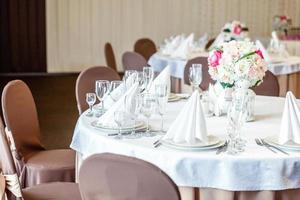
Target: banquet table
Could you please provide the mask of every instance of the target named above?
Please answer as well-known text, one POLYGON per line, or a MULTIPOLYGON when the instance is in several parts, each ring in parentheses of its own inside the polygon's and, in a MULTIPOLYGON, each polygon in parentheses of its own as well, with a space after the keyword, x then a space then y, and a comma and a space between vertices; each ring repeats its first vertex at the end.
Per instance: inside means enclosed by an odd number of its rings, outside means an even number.
MULTIPOLYGON (((273 63, 269 65, 269 70, 277 76, 279 81, 280 89, 280 96, 285 96, 287 91, 292 91, 297 98, 300 98, 300 57, 296 56, 291 56, 288 58, 284 58, 280 59, 280 62, 273 63)), ((160 54, 161 53, 157 53, 150 57, 148 62, 150 66, 152 66, 155 72, 161 72, 168 64, 171 68, 171 76, 176 78, 180 83, 177 83, 177 85, 183 85, 184 73, 184 69, 188 59, 176 58, 160 54)), ((203 52, 201 53, 197 53, 190 56, 189 59, 199 56, 208 56, 208 52, 203 52)), ((181 92, 182 87, 178 87, 172 91, 176 92, 181 92)))
MULTIPOLYGON (((162 136, 148 137, 144 137, 137 139, 130 139, 116 140, 103 131, 91 126, 91 122, 97 119, 87 117, 83 114, 79 117, 70 147, 77 152, 77 172, 80 167, 82 160, 93 154, 106 152, 119 154, 138 158, 149 162, 157 166, 172 178, 171 179, 179 186, 183 200, 208 199, 224 199, 228 200, 239 199, 276 199, 297 199, 295 195, 300 195, 300 155, 300 151, 289 152, 289 155, 278 153, 276 154, 263 147, 256 145, 254 138, 263 138, 278 134, 280 127, 280 123, 285 99, 280 97, 273 97, 257 96, 255 106, 255 121, 246 123, 243 128, 242 133, 243 137, 247 140, 247 145, 244 152, 238 155, 234 156, 223 153, 216 156, 216 150, 196 151, 187 151, 179 150, 162 145, 157 148, 153 148, 153 142, 162 136)), ((226 132, 227 119, 224 115, 220 117, 206 117, 207 128, 209 134, 216 136, 223 140, 227 137, 226 132)), ((165 119, 165 130, 169 127, 179 113, 186 100, 179 100, 181 101, 168 103, 165 119)), ((158 129, 160 122, 158 115, 153 115, 150 121, 152 129, 158 129)))

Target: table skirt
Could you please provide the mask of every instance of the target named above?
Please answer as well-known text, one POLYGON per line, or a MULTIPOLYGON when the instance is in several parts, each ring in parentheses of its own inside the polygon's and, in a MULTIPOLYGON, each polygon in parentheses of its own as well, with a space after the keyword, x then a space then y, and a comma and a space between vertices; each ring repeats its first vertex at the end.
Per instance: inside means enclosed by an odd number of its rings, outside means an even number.
MULTIPOLYGON (((245 191, 241 192, 237 191, 229 191, 211 188, 199 188, 183 187, 179 187, 180 194, 182 200, 300 200, 300 189, 293 189, 278 191, 245 191)), ((76 152, 76 182, 78 182, 78 176, 79 172, 83 159, 82 155, 78 152, 76 152)))

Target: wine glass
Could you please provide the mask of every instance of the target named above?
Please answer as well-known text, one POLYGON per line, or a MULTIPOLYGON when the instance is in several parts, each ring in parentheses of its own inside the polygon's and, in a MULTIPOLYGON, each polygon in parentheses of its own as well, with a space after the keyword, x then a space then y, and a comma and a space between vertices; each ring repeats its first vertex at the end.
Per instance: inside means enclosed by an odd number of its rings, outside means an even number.
POLYGON ((132 130, 130 135, 127 137, 130 139, 134 138, 138 138, 139 136, 140 135, 136 134, 135 128, 136 130, 136 119, 137 119, 140 108, 141 103, 140 102, 140 95, 135 95, 133 96, 125 96, 124 103, 126 112, 129 113, 130 118, 133 120, 133 126, 134 126, 132 130))
POLYGON ((124 82, 120 81, 111 81, 110 86, 110 90, 109 94, 112 100, 115 102, 121 97, 124 91, 124 85, 121 84, 124 82))
POLYGON ((145 135, 145 136, 150 137, 155 136, 155 134, 154 133, 150 131, 149 122, 150 116, 151 118, 152 113, 154 113, 156 104, 155 97, 152 95, 148 93, 144 93, 146 94, 142 94, 141 107, 141 112, 147 119, 147 129, 145 135))
POLYGON ((137 78, 139 90, 140 93, 145 90, 145 86, 144 73, 142 72, 138 72, 137 76, 138 74, 137 78))
POLYGON ((93 112, 92 108, 96 101, 96 97, 95 93, 87 93, 86 96, 86 101, 89 106, 89 110, 87 114, 86 115, 86 116, 91 117, 93 116, 93 112))
POLYGON ((115 122, 118 126, 118 135, 114 138, 117 139, 123 139, 123 137, 121 133, 121 131, 122 127, 126 120, 126 116, 127 117, 125 112, 123 111, 115 111, 114 114, 114 120, 115 122))
POLYGON ((193 91, 200 89, 199 88, 200 83, 201 85, 202 79, 202 65, 200 64, 192 64, 192 65, 189 69, 189 79, 192 86, 193 91))
POLYGON ((125 89, 128 90, 137 80, 138 72, 135 70, 126 70, 123 77, 123 80, 125 84, 125 89))
POLYGON ((109 88, 110 82, 106 80, 97 80, 96 83, 95 87, 96 95, 101 104, 101 114, 100 114, 101 116, 104 112, 104 99, 105 93, 106 95, 109 91, 109 88))
POLYGON ((150 91, 149 90, 151 86, 152 81, 154 77, 154 73, 152 68, 150 67, 144 67, 143 70, 144 79, 145 89, 146 91, 150 91))
POLYGON ((165 133, 164 128, 164 119, 163 117, 166 111, 166 106, 168 99, 168 94, 167 85, 165 84, 157 84, 159 85, 155 85, 155 92, 157 103, 157 108, 158 114, 159 114, 161 118, 161 122, 160 133, 163 134, 165 133))

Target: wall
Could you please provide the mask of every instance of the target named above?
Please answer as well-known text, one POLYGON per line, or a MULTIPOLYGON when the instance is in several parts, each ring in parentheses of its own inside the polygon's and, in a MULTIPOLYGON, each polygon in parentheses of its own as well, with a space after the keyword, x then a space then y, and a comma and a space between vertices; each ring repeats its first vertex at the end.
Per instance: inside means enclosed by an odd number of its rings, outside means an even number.
POLYGON ((105 42, 111 42, 115 51, 119 70, 123 70, 120 62, 122 53, 128 50, 132 50, 135 40, 141 37, 150 37, 158 44, 165 38, 175 34, 196 32, 197 37, 206 32, 212 35, 216 35, 227 21, 237 19, 246 23, 249 27, 251 36, 269 36, 271 29, 272 17, 277 14, 288 14, 293 20, 293 24, 300 26, 300 1, 296 0, 46 0, 47 18, 47 57, 48 71, 79 71, 90 66, 97 65, 105 65, 104 53, 103 50, 105 42))

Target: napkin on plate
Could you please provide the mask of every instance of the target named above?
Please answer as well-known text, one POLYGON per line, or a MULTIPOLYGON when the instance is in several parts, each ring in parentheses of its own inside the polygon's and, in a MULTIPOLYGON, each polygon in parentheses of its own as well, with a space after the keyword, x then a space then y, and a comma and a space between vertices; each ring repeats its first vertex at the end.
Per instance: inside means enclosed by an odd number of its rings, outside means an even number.
POLYGON ((201 37, 199 38, 198 43, 198 48, 199 48, 204 51, 205 49, 205 47, 208 42, 208 34, 206 33, 201 37))
POLYGON ((194 39, 194 33, 191 34, 183 41, 181 43, 177 48, 171 55, 171 57, 178 58, 183 58, 183 59, 187 58, 190 53, 192 50, 194 39))
POLYGON ((138 83, 135 83, 123 96, 108 109, 106 113, 105 113, 99 118, 97 123, 102 125, 106 127, 110 127, 115 128, 117 127, 117 125, 114 120, 114 114, 116 111, 120 111, 124 110, 125 106, 124 107, 125 98, 126 96, 130 98, 136 94, 138 90, 138 83))
POLYGON ((163 138, 165 140, 171 140, 175 143, 181 143, 194 144, 200 142, 204 143, 207 142, 207 132, 206 123, 201 102, 200 101, 200 93, 196 90, 189 99, 175 120, 170 127, 166 134, 163 138))
POLYGON ((171 69, 169 65, 167 65, 164 69, 164 70, 160 72, 160 73, 154 80, 150 85, 150 92, 151 94, 155 94, 155 85, 164 84, 168 85, 167 86, 167 94, 169 94, 170 96, 171 82, 170 75, 171 69))
POLYGON ((166 39, 165 41, 165 45, 162 47, 161 51, 163 55, 171 55, 180 44, 182 40, 183 36, 181 35, 179 35, 173 38, 172 36, 170 39, 166 39))
POLYGON ((113 100, 111 96, 119 96, 119 97, 123 95, 123 93, 125 90, 125 83, 123 82, 109 94, 107 94, 104 96, 104 100, 105 108, 109 108, 108 109, 113 106, 114 102, 115 103, 117 102, 113 100))
POLYGON ((288 141, 292 141, 296 143, 300 144, 300 109, 298 103, 297 105, 296 99, 292 92, 288 91, 290 92, 287 92, 284 109, 282 117, 281 124, 280 132, 278 141, 280 144, 284 144, 288 142, 288 141))
POLYGON ((255 45, 256 43, 256 47, 260 50, 261 50, 262 53, 266 62, 269 63, 271 62, 271 59, 269 54, 263 45, 259 40, 256 40, 255 45))

